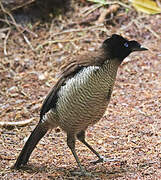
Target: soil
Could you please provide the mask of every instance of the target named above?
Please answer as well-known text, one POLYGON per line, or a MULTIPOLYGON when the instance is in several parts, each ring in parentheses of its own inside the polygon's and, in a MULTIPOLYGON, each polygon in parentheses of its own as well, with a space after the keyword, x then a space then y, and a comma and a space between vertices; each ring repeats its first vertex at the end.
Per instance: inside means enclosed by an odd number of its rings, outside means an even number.
POLYGON ((153 179, 160 179, 161 175, 161 84, 161 15, 149 15, 138 13, 131 7, 129 9, 119 5, 115 12, 110 12, 103 21, 106 23, 100 23, 99 18, 108 7, 98 7, 94 4, 82 0, 73 4, 73 10, 64 14, 59 14, 50 21, 46 22, 38 21, 33 24, 29 23, 25 25, 6 25, 0 29, 0 122, 18 122, 33 118, 29 124, 22 126, 6 126, 0 127, 0 179, 98 179, 115 179, 119 180, 128 179, 153 179), (79 142, 75 145, 82 164, 88 171, 92 173, 93 177, 85 177, 73 176, 70 172, 74 170, 79 170, 75 161, 66 143, 66 134, 59 129, 50 131, 40 142, 35 149, 32 154, 28 164, 29 166, 22 170, 17 170, 11 169, 27 138, 39 120, 39 114, 42 103, 48 92, 57 81, 60 71, 60 66, 70 58, 85 51, 93 51, 101 45, 102 41, 114 33, 120 34, 129 39, 135 39, 148 49, 146 52, 134 53, 127 57, 120 67, 118 73, 114 89, 110 103, 104 116, 96 125, 89 127, 86 133, 87 140, 101 155, 111 158, 119 158, 121 161, 113 162, 106 162, 94 165, 89 162, 96 159, 96 158, 86 147, 79 142))

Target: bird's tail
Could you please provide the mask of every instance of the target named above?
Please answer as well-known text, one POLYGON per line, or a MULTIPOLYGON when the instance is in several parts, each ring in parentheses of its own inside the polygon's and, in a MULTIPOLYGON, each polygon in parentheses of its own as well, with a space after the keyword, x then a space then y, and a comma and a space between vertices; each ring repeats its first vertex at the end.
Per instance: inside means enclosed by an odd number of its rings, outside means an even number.
POLYGON ((38 124, 32 132, 30 136, 24 146, 21 152, 18 157, 16 162, 13 167, 13 168, 18 169, 22 166, 26 164, 27 163, 32 152, 36 146, 37 144, 40 140, 47 132, 49 128, 49 127, 44 124, 46 123, 43 123, 39 122, 38 124))

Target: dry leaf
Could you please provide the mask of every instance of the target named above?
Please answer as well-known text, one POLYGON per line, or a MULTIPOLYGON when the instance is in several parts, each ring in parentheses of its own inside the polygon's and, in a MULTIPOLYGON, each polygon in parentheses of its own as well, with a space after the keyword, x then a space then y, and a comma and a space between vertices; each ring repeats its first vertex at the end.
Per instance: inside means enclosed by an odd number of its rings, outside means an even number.
POLYGON ((149 14, 154 14, 161 13, 161 8, 158 7, 156 3, 157 2, 155 2, 151 0, 132 0, 132 5, 137 9, 135 10, 139 11, 149 14))

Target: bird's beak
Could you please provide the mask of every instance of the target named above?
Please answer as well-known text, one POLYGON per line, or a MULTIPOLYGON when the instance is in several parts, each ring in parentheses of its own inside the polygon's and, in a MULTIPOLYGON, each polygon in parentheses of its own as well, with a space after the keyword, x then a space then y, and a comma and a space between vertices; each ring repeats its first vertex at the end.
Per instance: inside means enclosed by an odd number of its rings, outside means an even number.
POLYGON ((148 50, 148 49, 141 46, 140 47, 136 47, 132 48, 132 51, 143 51, 148 50))

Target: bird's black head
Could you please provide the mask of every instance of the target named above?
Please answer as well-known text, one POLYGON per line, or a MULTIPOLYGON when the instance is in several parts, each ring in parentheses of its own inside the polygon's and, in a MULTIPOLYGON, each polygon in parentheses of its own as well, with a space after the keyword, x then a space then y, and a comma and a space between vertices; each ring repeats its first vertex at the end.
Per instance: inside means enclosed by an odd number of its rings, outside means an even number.
POLYGON ((143 47, 136 41, 129 41, 121 36, 116 34, 113 34, 110 38, 106 39, 103 43, 103 48, 105 48, 105 52, 107 48, 107 50, 111 59, 113 58, 117 58, 121 61, 125 58, 132 52, 136 51, 140 51, 149 50, 143 47))

